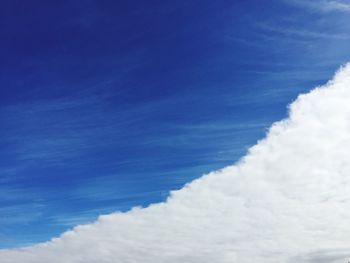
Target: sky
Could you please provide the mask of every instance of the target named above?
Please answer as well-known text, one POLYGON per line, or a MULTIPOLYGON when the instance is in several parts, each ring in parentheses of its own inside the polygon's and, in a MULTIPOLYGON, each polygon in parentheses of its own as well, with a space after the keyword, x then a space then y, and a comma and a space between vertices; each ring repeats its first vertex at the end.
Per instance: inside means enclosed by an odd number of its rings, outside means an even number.
POLYGON ((82 263, 113 263, 117 262, 134 263, 188 262, 197 263, 261 262, 272 263, 289 262, 312 263, 340 263, 349 261, 349 243, 350 195, 348 190, 350 185, 350 166, 348 159, 350 152, 350 63, 340 68, 331 80, 308 93, 300 95, 289 107, 288 117, 271 125, 266 136, 256 144, 236 163, 203 176, 187 184, 180 190, 172 191, 165 201, 145 207, 135 207, 126 212, 117 212, 101 216, 93 223, 80 225, 47 242, 21 248, 0 250, 0 261, 4 263, 24 262, 29 263, 63 262, 82 263))
MULTIPOLYGON (((248 150, 265 136, 271 124, 288 116, 287 106, 299 95, 327 82, 338 68, 350 59, 350 2, 344 1, 259 0, 233 1, 78 1, 2 1, 0 11, 0 64, 0 248, 17 248, 47 241, 78 225, 94 222, 100 215, 128 211, 134 207, 144 207, 167 200, 171 191, 178 189, 202 175, 233 164, 246 155, 248 150)), ((327 246, 322 255, 337 257, 343 248, 327 246)), ((213 210, 221 208, 219 203, 213 204, 206 198, 213 210)), ((242 181, 246 193, 250 193, 248 182, 242 181)), ((150 215, 166 221, 157 211, 150 215)), ((131 212, 131 216, 140 213, 142 219, 147 212, 131 212)), ((312 257, 305 251, 297 257, 312 257)), ((204 260, 193 255, 193 262, 204 260)), ((153 234, 161 231, 147 227, 153 234)), ((194 203, 187 206, 195 213, 194 203)), ((265 180, 283 180, 265 176, 265 180)), ((257 189, 253 178, 249 182, 257 189)), ((125 248, 120 254, 131 252, 125 248)), ((175 203, 183 199, 174 197, 175 203)))

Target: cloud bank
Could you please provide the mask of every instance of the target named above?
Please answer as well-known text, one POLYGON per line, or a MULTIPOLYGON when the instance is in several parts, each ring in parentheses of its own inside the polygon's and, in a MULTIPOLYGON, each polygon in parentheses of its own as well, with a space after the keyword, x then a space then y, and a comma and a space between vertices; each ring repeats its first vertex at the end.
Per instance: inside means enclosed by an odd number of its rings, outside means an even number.
POLYGON ((93 224, 79 226, 57 238, 45 243, 22 249, 4 250, 0 251, 0 262, 5 263, 62 263, 117 263, 165 263, 191 262, 195 263, 256 262, 330 262, 334 263, 345 262, 350 256, 350 160, 350 64, 339 70, 333 80, 305 95, 301 95, 290 106, 289 118, 276 123, 270 128, 267 136, 251 149, 237 164, 206 175, 190 183, 180 190, 172 192, 166 202, 152 205, 147 208, 135 208, 126 213, 118 213, 102 216, 93 224))

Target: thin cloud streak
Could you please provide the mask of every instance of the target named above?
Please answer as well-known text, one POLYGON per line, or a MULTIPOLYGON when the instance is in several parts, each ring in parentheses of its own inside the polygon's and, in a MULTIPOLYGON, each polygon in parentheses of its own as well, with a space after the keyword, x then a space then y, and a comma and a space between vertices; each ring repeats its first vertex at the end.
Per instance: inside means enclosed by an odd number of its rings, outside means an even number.
POLYGON ((285 2, 295 5, 307 8, 314 11, 323 12, 327 13, 330 12, 340 12, 349 13, 350 11, 350 4, 341 1, 321 0, 313 1, 293 0, 285 0, 285 2))
POLYGON ((305 39, 331 39, 344 40, 348 40, 350 39, 350 35, 346 34, 341 34, 329 33, 313 31, 297 28, 279 27, 275 25, 263 24, 259 24, 258 27, 259 27, 263 30, 284 35, 291 37, 297 37, 300 42, 300 38, 305 39))

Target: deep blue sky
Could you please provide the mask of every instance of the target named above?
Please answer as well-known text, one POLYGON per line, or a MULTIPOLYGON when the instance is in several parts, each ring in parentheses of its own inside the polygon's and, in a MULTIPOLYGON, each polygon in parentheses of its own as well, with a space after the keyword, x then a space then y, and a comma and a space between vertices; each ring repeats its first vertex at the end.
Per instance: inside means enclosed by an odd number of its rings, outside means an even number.
POLYGON ((350 13, 346 10, 326 8, 326 1, 321 1, 319 6, 296 0, 267 0, 217 1, 197 0, 175 1, 107 1, 103 0, 19 1, 1 1, 0 16, 0 229, 0 247, 22 246, 50 239, 75 225, 93 221, 98 215, 165 200, 170 190, 180 188, 186 183, 210 171, 232 164, 245 154, 247 148, 263 137, 270 124, 286 116, 286 107, 298 94, 326 81, 341 64, 350 59, 350 13))

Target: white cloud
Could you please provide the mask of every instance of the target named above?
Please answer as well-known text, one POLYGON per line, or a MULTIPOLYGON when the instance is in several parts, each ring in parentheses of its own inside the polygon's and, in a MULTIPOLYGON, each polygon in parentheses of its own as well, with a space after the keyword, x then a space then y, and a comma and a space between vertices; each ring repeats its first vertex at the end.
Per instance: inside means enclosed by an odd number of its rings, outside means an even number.
POLYGON ((0 251, 0 263, 62 263, 117 263, 163 263, 194 262, 192 263, 259 262, 277 263, 284 262, 346 262, 346 258, 350 256, 350 190, 350 64, 339 71, 334 79, 324 86, 315 89, 308 94, 299 96, 290 106, 290 118, 272 125, 266 138, 250 149, 249 153, 237 164, 209 174, 189 184, 181 190, 174 192, 165 203, 156 204, 144 209, 136 208, 126 213, 117 213, 100 217, 97 223, 79 226, 52 241, 27 248, 0 251))
POLYGON ((326 0, 284 0, 289 3, 309 8, 315 11, 326 12, 331 12, 335 11, 344 12, 350 12, 350 4, 345 2, 346 1, 326 0))

